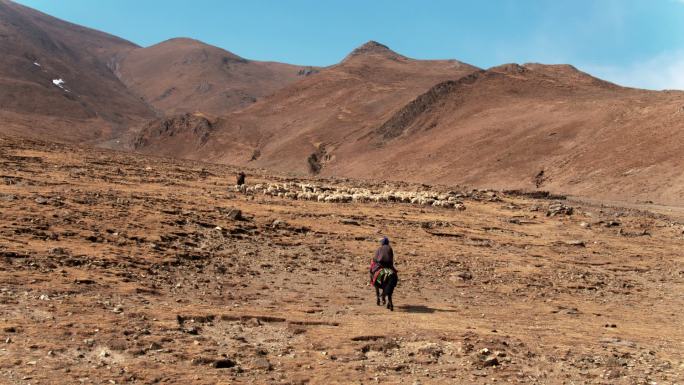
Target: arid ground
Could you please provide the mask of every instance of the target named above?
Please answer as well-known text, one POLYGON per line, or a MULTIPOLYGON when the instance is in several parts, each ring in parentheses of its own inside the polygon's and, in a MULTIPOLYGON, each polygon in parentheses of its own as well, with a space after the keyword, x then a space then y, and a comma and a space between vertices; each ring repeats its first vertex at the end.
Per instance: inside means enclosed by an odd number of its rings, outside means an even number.
MULTIPOLYGON (((467 191, 464 211, 399 203, 332 204, 231 192, 236 169, 221 165, 150 157, 2 136, 0 148, 0 383, 5 384, 395 384, 684 384, 684 216, 677 208, 603 206, 566 199, 561 201, 573 214, 546 215, 556 201, 491 191, 467 191), (367 265, 381 235, 391 237, 400 276, 394 299, 395 312, 376 306, 368 281, 367 265)), ((351 180, 317 179, 311 183, 385 188, 450 190, 455 186, 387 185, 351 180)), ((248 170, 247 183, 289 181, 288 176, 248 170)))

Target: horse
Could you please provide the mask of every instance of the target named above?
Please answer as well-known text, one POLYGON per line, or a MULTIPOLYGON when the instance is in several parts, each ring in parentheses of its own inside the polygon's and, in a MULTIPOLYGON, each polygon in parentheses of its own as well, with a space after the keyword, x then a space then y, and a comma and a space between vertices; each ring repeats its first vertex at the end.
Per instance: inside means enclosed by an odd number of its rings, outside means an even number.
POLYGON ((371 282, 373 282, 375 288, 377 305, 380 306, 382 299, 382 304, 386 304, 387 309, 391 311, 395 310, 393 307, 392 294, 398 282, 398 277, 396 271, 388 268, 382 268, 377 278, 373 281, 374 275, 372 271, 370 274, 371 278, 371 282), (382 289, 382 297, 380 294, 380 289, 382 289))

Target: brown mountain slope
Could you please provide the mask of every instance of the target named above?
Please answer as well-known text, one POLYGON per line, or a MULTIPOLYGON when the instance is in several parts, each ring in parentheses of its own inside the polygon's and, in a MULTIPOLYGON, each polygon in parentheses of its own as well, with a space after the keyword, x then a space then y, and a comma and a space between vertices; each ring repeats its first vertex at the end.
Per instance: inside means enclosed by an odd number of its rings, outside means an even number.
POLYGON ((479 72, 459 81, 440 84, 414 100, 376 129, 366 146, 357 144, 339 148, 339 161, 328 164, 322 173, 353 176, 447 183, 461 183, 498 188, 537 188, 606 199, 635 200, 655 200, 665 203, 684 203, 684 93, 672 91, 660 92, 623 88, 592 77, 571 67, 531 64, 526 66, 506 65, 479 72))
POLYGON ((199 151, 193 148, 186 148, 179 142, 175 145, 167 142, 165 149, 156 149, 152 152, 175 156, 194 157, 218 161, 307 173, 309 169, 307 158, 317 152, 323 161, 334 161, 335 149, 370 133, 380 124, 405 104, 438 82, 459 78, 478 69, 454 60, 437 60, 433 61, 415 60, 404 57, 375 42, 369 42, 348 55, 340 64, 322 69, 318 72, 284 88, 245 109, 220 118, 214 125, 214 130, 206 145, 199 151))
POLYGON ((134 44, 107 34, 62 21, 31 9, 6 0, 0 0, 0 95, 0 131, 26 135, 37 135, 55 140, 82 141, 98 140, 114 136, 129 126, 153 117, 152 111, 123 85, 109 69, 108 62, 119 51, 136 48, 134 44))
POLYGON ((259 98, 272 93, 278 89, 315 71, 313 68, 279 63, 247 60, 222 49, 191 39, 175 38, 150 47, 133 49, 118 59, 115 72, 127 86, 160 112, 170 114, 199 111, 216 115, 225 114, 252 104, 259 98))
POLYGON ((246 109, 214 121, 205 146, 184 146, 171 138, 165 138, 165 147, 151 152, 304 173, 317 170, 324 176, 341 176, 469 185, 478 187, 542 189, 604 199, 645 200, 681 204, 684 199, 684 93, 675 91, 657 92, 626 88, 595 78, 568 65, 507 64, 484 71, 453 62, 429 62, 407 59, 376 43, 370 43, 357 50, 341 63, 284 89, 246 109))

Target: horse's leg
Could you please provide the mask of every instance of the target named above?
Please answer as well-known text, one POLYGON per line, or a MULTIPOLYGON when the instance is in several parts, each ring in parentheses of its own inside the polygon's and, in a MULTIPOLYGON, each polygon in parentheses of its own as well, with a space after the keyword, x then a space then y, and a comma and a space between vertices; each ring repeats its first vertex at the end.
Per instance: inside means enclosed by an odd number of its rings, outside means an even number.
POLYGON ((387 306, 389 310, 393 311, 393 304, 392 297, 393 291, 397 283, 396 275, 394 275, 388 281, 385 287, 386 290, 383 291, 383 295, 384 295, 386 291, 388 299, 387 306))
POLYGON ((381 305, 380 298, 380 294, 379 289, 376 285, 375 289, 376 295, 376 303, 379 307, 381 305))
POLYGON ((376 295, 376 303, 379 307, 380 305, 380 295, 378 286, 373 281, 373 273, 371 270, 370 275, 370 280, 372 285, 374 286, 376 295))

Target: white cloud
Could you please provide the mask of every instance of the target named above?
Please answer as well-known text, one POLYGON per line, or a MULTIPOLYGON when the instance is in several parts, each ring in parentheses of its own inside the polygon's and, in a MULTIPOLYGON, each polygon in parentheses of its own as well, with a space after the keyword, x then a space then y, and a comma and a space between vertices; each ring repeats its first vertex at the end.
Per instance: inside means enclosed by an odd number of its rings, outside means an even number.
MULTIPOLYGON (((625 86, 656 90, 671 89, 684 90, 684 50, 673 52, 667 52, 642 62, 635 62, 623 67, 611 66, 586 65, 581 68, 591 74, 600 78, 625 86)), ((683 3, 684 0, 676 0, 683 3)))

